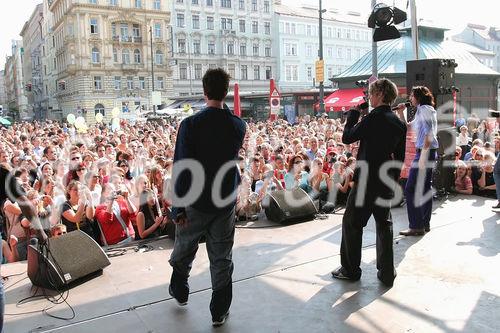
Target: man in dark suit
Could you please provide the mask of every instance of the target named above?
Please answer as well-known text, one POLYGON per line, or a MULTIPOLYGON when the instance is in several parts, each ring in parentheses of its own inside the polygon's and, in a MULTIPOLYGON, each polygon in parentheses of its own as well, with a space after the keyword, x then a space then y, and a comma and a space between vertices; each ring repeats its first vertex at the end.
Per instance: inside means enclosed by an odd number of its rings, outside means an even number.
POLYGON ((334 278, 357 281, 362 276, 360 267, 363 229, 373 213, 376 222, 377 240, 377 259, 378 277, 386 286, 392 286, 396 275, 393 262, 393 249, 392 245, 393 237, 390 204, 383 204, 380 199, 389 202, 393 196, 400 169, 392 167, 386 174, 395 184, 382 180, 380 169, 387 162, 403 162, 405 153, 406 125, 392 112, 391 105, 397 97, 397 86, 387 79, 380 79, 370 85, 369 92, 370 102, 374 109, 359 121, 360 114, 359 110, 350 110, 344 130, 342 140, 345 145, 360 141, 356 168, 353 179, 355 183, 347 200, 346 210, 343 218, 341 252, 341 266, 331 273, 334 278), (361 200, 355 200, 360 193, 361 200))
POLYGON ((172 218, 176 224, 176 228, 174 248, 169 262, 173 268, 169 291, 180 305, 186 305, 189 293, 188 278, 201 236, 205 236, 210 265, 213 292, 210 307, 214 327, 223 325, 228 315, 232 297, 232 274, 233 270, 232 253, 235 228, 234 223, 237 186, 241 182, 236 161, 245 136, 246 124, 224 107, 223 102, 228 92, 230 76, 222 69, 209 69, 203 77, 203 89, 207 101, 205 109, 182 121, 178 130, 175 151, 172 184, 174 184, 172 218), (194 171, 186 171, 185 166, 194 171))

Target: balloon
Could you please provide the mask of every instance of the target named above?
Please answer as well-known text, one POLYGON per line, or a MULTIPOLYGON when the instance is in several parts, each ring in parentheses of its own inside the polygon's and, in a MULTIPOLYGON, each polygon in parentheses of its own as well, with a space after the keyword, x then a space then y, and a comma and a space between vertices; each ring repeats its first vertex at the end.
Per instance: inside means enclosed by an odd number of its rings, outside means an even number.
POLYGON ((112 127, 112 130, 115 131, 119 129, 120 129, 120 119, 118 118, 113 118, 111 123, 112 127))
POLYGON ((77 129, 79 128, 83 128, 85 125, 85 118, 81 117, 83 116, 78 116, 80 117, 77 117, 74 123, 74 124, 77 129))
POLYGON ((101 123, 102 122, 104 117, 103 118, 102 112, 101 114, 100 112, 96 114, 95 117, 96 121, 99 123, 101 123))
POLYGON ((118 107, 114 107, 116 108, 113 108, 111 113, 113 118, 117 118, 118 117, 120 113, 120 109, 118 107))
POLYGON ((69 124, 74 124, 76 119, 75 115, 71 113, 67 115, 67 120, 69 124))

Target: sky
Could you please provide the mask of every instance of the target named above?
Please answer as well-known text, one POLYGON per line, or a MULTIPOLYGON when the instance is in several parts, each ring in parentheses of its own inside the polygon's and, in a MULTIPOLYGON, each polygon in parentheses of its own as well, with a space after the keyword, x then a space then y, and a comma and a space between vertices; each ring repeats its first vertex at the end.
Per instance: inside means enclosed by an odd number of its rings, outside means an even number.
MULTIPOLYGON (((469 5, 470 2, 451 0, 416 0, 418 17, 425 19, 430 20, 459 31, 467 23, 477 23, 489 26, 496 26, 500 28, 500 19, 498 15, 500 12, 500 1, 496 0, 473 0, 474 6, 469 5)), ((3 0, 0 3, 5 8, 0 11, 0 69, 4 69, 5 57, 11 53, 11 39, 21 39, 19 34, 24 24, 30 17, 35 7, 35 5, 42 2, 41 0, 17 0, 13 1, 3 0)), ((371 9, 371 0, 322 0, 325 8, 335 7, 341 10, 354 10, 368 13, 371 9)), ((319 0, 281 0, 285 4, 299 5, 305 3, 319 4, 319 0)), ((406 9, 407 0, 385 0, 388 5, 395 5, 402 10, 406 9)))

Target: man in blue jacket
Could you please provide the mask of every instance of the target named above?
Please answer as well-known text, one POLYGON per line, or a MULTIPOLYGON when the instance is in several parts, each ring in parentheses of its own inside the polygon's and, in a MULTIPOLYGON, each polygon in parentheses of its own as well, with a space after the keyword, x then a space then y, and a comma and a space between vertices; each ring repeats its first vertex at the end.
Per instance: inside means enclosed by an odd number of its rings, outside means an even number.
POLYGON ((232 274, 233 270, 232 253, 235 228, 234 223, 237 186, 241 182, 236 161, 245 136, 246 126, 244 122, 224 107, 224 100, 228 92, 230 76, 222 69, 208 69, 203 78, 203 87, 206 100, 206 107, 196 114, 185 119, 180 125, 177 136, 175 151, 172 183, 173 187, 172 199, 173 203, 172 218, 176 224, 176 235, 174 247, 170 260, 173 271, 171 278, 169 292, 180 305, 186 305, 189 293, 188 278, 201 236, 206 236, 206 245, 209 258, 213 293, 210 308, 214 327, 223 325, 229 313, 229 309, 232 299, 232 274))

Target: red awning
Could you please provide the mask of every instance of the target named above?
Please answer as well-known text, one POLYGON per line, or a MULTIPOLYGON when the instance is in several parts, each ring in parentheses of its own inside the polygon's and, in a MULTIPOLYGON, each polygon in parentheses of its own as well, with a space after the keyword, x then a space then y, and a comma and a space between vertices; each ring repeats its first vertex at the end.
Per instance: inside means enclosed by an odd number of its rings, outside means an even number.
POLYGON ((355 88, 351 89, 340 89, 334 92, 325 98, 325 112, 340 112, 349 110, 349 109, 358 105, 363 102, 364 92, 364 88, 355 88))

